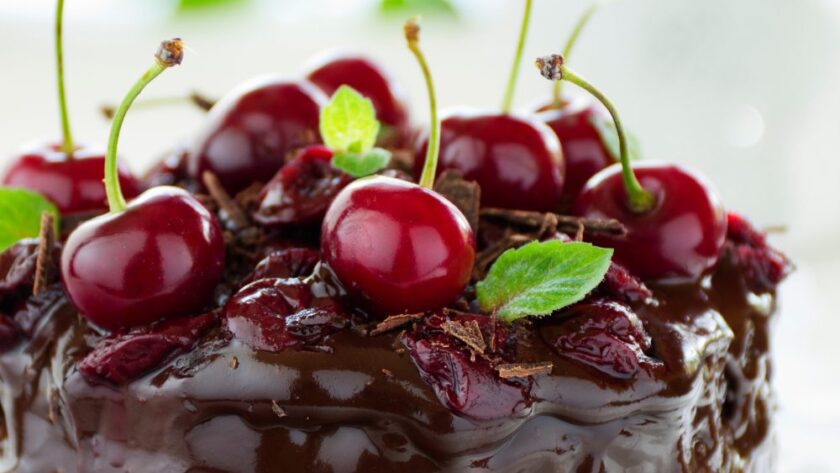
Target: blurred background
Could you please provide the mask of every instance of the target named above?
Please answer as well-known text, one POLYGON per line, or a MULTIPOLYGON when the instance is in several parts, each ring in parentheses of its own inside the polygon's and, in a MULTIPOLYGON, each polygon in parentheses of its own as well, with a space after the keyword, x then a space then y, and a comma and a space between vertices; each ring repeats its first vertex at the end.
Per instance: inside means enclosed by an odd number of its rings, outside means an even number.
MULTIPOLYGON (((772 239, 796 261, 799 270, 782 286, 776 337, 776 384, 779 393, 780 473, 840 472, 834 449, 840 437, 840 318, 834 298, 840 278, 840 120, 840 0, 618 0, 601 9, 581 37, 570 63, 610 95, 642 144, 646 158, 668 160, 698 167, 715 182, 728 207, 748 215, 758 226, 787 228, 772 239)), ((71 117, 76 140, 105 144, 109 125, 99 112, 100 105, 116 103, 149 64, 159 40, 179 35, 190 45, 183 67, 166 73, 145 91, 144 98, 183 96, 194 90, 218 98, 239 82, 265 72, 298 75, 312 58, 335 47, 363 51, 384 62, 407 94, 417 123, 427 120, 426 93, 415 62, 405 48, 401 30, 404 19, 422 11, 425 16, 423 40, 443 104, 499 108, 520 21, 521 0, 67 0, 65 7, 65 67, 71 117)), ((0 5, 0 169, 21 145, 42 139, 59 140, 60 133, 55 87, 52 28, 54 0, 1 0, 0 5)), ((202 124, 202 113, 186 105, 131 112, 121 138, 121 155, 135 171, 144 171, 177 141, 188 140, 202 124)), ((529 64, 536 56, 559 51, 578 16, 590 3, 584 0, 536 0, 515 104, 523 109, 548 95, 550 86, 529 64)))

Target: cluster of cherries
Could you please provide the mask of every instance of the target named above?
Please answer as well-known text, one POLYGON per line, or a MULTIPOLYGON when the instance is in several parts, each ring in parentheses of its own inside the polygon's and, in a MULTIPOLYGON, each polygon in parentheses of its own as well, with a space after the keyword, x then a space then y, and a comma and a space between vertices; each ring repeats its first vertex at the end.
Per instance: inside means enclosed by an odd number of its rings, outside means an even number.
MULTIPOLYGON (((524 115, 510 112, 516 76, 524 44, 532 2, 528 1, 503 112, 450 111, 439 122, 431 76, 418 44, 418 26, 410 21, 405 28, 409 47, 417 58, 428 84, 432 119, 430 129, 417 140, 415 170, 419 184, 381 175, 356 180, 331 166, 332 151, 320 144, 319 114, 330 93, 347 84, 371 100, 383 127, 379 144, 393 148, 407 147, 412 137, 408 113, 394 82, 374 62, 359 56, 339 56, 315 65, 301 81, 272 76, 249 81, 217 102, 186 158, 185 177, 198 184, 209 171, 231 195, 273 174, 261 192, 253 220, 266 227, 321 226, 321 257, 345 288, 362 306, 378 316, 438 309, 457 300, 470 280, 476 252, 474 234, 462 212, 432 189, 437 171, 450 168, 482 186, 482 206, 541 211, 570 211, 582 217, 619 219, 629 231, 625 239, 598 238, 594 243, 615 248, 616 260, 644 279, 698 278, 715 266, 725 240, 726 218, 715 192, 703 178, 677 165, 630 162, 626 136, 614 106, 600 91, 568 68, 560 55, 540 60, 542 71, 550 80, 574 82, 604 104, 562 97, 558 86, 553 100, 524 115), (619 162, 607 151, 593 117, 604 120, 604 108, 610 113, 620 139, 619 162)), ((181 62, 182 46, 179 40, 164 42, 151 69, 136 83, 115 113, 106 154, 73 144, 64 101, 60 39, 58 43, 59 83, 64 140, 61 144, 48 143, 19 156, 3 177, 3 185, 29 188, 45 194, 65 216, 106 213, 84 222, 68 237, 62 258, 62 278, 66 291, 80 312, 101 328, 113 330, 202 312, 208 305, 226 267, 223 233, 217 220, 193 195, 178 187, 162 186, 143 191, 142 181, 117 164, 117 142, 125 114, 142 89, 163 70, 181 62)))

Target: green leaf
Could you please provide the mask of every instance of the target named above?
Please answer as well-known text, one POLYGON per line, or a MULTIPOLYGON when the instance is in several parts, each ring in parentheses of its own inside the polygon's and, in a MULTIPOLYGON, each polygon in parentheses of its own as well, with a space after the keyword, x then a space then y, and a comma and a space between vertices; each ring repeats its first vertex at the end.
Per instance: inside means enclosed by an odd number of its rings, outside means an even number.
MULTIPOLYGON (((590 121, 598 132, 602 143, 615 162, 620 162, 620 147, 617 130, 613 121, 600 116, 597 114, 590 115, 590 121)), ((642 157, 640 141, 632 132, 626 131, 626 135, 628 140, 628 149, 630 160, 641 160, 642 157)))
POLYGON ((38 237, 40 228, 41 214, 46 211, 54 214, 57 228, 58 228, 58 212, 55 206, 42 195, 31 191, 15 188, 0 187, 0 251, 4 250, 18 241, 27 238, 38 237))
POLYGON ((372 102, 349 86, 342 85, 333 95, 328 104, 320 112, 320 132, 325 144, 336 153, 348 153, 365 154, 369 152, 375 144, 380 125, 372 102))
POLYGON ((382 169, 389 163, 392 154, 387 150, 380 148, 375 148, 363 154, 351 153, 338 153, 333 157, 332 164, 335 168, 339 169, 352 176, 357 178, 367 176, 373 174, 382 169))
POLYGON ((495 312, 500 319, 511 321, 528 316, 543 316, 581 300, 602 281, 610 265, 613 250, 594 246, 587 243, 578 242, 566 243, 555 240, 544 242, 532 242, 517 249, 511 249, 502 254, 492 266, 486 278, 477 285, 478 300, 483 312, 495 312))

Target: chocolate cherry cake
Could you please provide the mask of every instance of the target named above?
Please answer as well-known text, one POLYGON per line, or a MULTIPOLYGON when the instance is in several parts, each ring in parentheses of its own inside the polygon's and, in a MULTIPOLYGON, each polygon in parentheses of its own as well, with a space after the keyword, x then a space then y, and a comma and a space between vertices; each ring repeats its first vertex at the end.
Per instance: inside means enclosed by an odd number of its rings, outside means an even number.
MULTIPOLYGON (((36 194, 7 189, 28 203, 41 202, 40 230, 7 246, 0 255, 0 455, 2 472, 188 472, 193 473, 352 472, 766 472, 774 470, 773 399, 769 342, 778 285, 789 271, 789 261, 740 215, 724 211, 712 187, 694 172, 676 165, 630 162, 623 126, 612 102, 555 55, 537 60, 543 75, 552 80, 572 82, 599 99, 612 116, 620 151, 572 197, 561 197, 565 158, 556 133, 537 117, 502 114, 458 115, 439 123, 431 76, 419 46, 417 23, 409 21, 405 35, 429 85, 432 121, 414 153, 392 147, 394 135, 375 119, 392 101, 365 98, 397 96, 364 88, 389 86, 378 66, 364 59, 367 80, 354 80, 354 88, 329 83, 330 101, 313 82, 266 78, 235 91, 210 111, 210 131, 154 169, 138 198, 124 200, 116 159, 117 141, 127 109, 149 81, 182 60, 181 40, 164 41, 151 67, 115 111, 103 172, 108 214, 64 212, 36 194), (516 182, 554 165, 549 185, 557 186, 547 203, 516 182), (219 145, 237 161, 228 169, 219 145), (274 177, 263 171, 279 159, 274 177)), ((330 77, 358 66, 354 57, 338 58, 330 77)))

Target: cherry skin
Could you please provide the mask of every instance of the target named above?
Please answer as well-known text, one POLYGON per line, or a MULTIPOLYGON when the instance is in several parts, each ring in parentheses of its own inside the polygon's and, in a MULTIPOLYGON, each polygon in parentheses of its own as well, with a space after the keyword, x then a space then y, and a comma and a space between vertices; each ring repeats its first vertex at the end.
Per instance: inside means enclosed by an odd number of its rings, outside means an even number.
POLYGON ((589 179, 599 171, 616 162, 605 147, 597 127, 593 124, 593 120, 608 121, 610 116, 592 101, 581 98, 574 98, 564 102, 561 108, 542 107, 535 116, 548 125, 558 137, 562 147, 565 164, 565 180, 563 190, 563 202, 572 202, 589 179))
MULTIPOLYGON (((107 208, 105 188, 103 184, 105 154, 86 147, 78 147, 70 160, 57 144, 46 144, 22 151, 7 170, 2 180, 3 186, 24 188, 41 193, 56 205, 61 214, 66 215, 95 212, 104 212, 107 208)), ((130 198, 137 196, 141 192, 142 184, 126 169, 120 166, 119 179, 125 195, 130 198)))
POLYGON ((124 211, 99 216, 80 225, 67 240, 61 262, 62 278, 66 292, 81 314, 100 327, 108 330, 143 325, 162 319, 198 314, 212 298, 213 292, 222 275, 224 267, 224 244, 221 230, 215 217, 187 192, 179 188, 162 186, 147 191, 131 202, 124 211))
POLYGON ((330 165, 334 154, 331 149, 321 145, 314 145, 299 150, 294 158, 281 168, 278 172, 266 185, 258 196, 258 206, 252 215, 257 222, 265 226, 276 226, 300 224, 320 223, 329 205, 342 188, 344 188, 353 178, 330 165))
POLYGON ((448 201, 432 191, 409 182, 381 176, 359 179, 346 187, 336 198, 327 212, 322 226, 321 245, 323 257, 349 293, 380 316, 408 312, 418 312, 442 307, 456 300, 470 279, 475 257, 475 241, 473 233, 464 215, 448 201))
POLYGON ((704 178, 680 166, 654 163, 633 163, 632 168, 643 188, 654 195, 655 205, 648 211, 637 213, 627 207, 628 198, 621 176, 621 166, 616 163, 592 177, 575 201, 574 212, 578 216, 592 218, 611 218, 619 220, 629 230, 625 239, 604 237, 592 238, 595 244, 614 248, 616 260, 642 279, 697 278, 714 267, 721 253, 727 229, 726 215, 715 190, 704 178))
POLYGON ((224 97, 210 112, 207 123, 196 142, 187 164, 188 175, 199 183, 205 170, 214 173, 228 192, 236 193, 256 181, 266 180, 280 169, 288 153, 303 146, 320 142, 319 129, 320 108, 328 100, 321 90, 309 82, 285 80, 277 77, 263 77, 247 82, 224 97))
MULTIPOLYGON (((460 171, 465 179, 477 181, 481 187, 481 204, 486 207, 494 207, 540 211, 552 211, 558 208, 563 187, 565 168, 560 143, 552 131, 544 124, 533 118, 506 114, 493 114, 473 112, 454 112, 446 115, 441 124, 441 143, 438 170, 453 169, 460 171)), ((426 151, 428 138, 423 138, 415 156, 415 172, 419 177, 426 151)))
POLYGON ((348 55, 333 55, 316 63, 307 74, 307 78, 330 96, 342 85, 348 85, 372 101, 376 110, 377 118, 384 126, 380 134, 380 145, 400 147, 406 145, 410 138, 411 132, 407 108, 401 92, 387 72, 377 63, 362 55, 346 54, 348 55))

